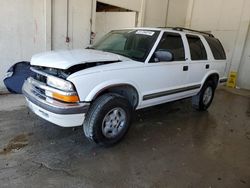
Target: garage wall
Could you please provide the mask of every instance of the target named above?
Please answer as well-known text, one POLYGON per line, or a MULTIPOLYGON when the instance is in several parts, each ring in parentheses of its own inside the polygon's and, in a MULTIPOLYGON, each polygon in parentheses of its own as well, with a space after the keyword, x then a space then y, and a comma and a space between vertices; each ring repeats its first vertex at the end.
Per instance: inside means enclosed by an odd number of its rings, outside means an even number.
POLYGON ((169 27, 177 27, 175 26, 183 27, 185 26, 187 13, 189 1, 191 0, 169 0, 169 2, 167 12, 167 21, 166 25, 169 27))
POLYGON ((142 24, 146 27, 165 27, 166 25, 167 10, 168 4, 168 0, 147 0, 145 3, 145 7, 144 24, 142 24))
POLYGON ((241 88, 249 89, 250 91, 250 23, 249 21, 249 26, 247 38, 245 45, 245 46, 239 70, 238 82, 238 86, 241 88))
POLYGON ((67 4, 67 0, 53 0, 52 3, 52 49, 55 50, 66 49, 81 48, 85 47, 89 44, 90 38, 91 18, 91 14, 92 0, 69 0, 69 10, 67 11, 67 4), (70 40, 68 43, 66 42, 67 30, 67 24, 68 26, 68 35, 70 40), (68 25, 67 22, 67 12, 68 12, 68 21, 68 25))
POLYGON ((0 60, 0 90, 3 90, 4 86, 2 81, 4 77, 5 73, 10 66, 16 62, 25 60, 29 61, 32 55, 39 52, 44 51, 46 47, 45 38, 45 5, 44 1, 30 0, 10 0, 6 1, 2 0, 0 2, 0 24, 0 53, 1 51, 0 60))
MULTIPOLYGON (((186 27, 206 31, 210 31, 217 37, 221 40, 226 50, 230 66, 228 67, 228 71, 233 71, 238 72, 238 75, 240 75, 239 68, 242 61, 243 53, 247 37, 248 26, 250 21, 250 0, 208 0, 189 0, 189 9, 187 13, 186 23, 186 27)), ((241 82, 242 81, 238 80, 238 85, 245 87, 241 82)))
MULTIPOLYGON (((0 28, 0 48, 1 52, 0 61, 0 90, 5 89, 2 81, 4 74, 11 65, 19 61, 25 60, 29 61, 32 55, 41 52, 48 50, 68 49, 84 47, 90 43, 91 19, 95 17, 93 13, 96 0, 69 0, 69 34, 70 42, 66 44, 67 14, 67 0, 7 0, 9 1, 0 0, 0 19, 1 23, 0 28)), ((161 27, 168 26, 184 26, 205 31, 210 31, 221 40, 226 49, 231 66, 230 70, 238 72, 243 75, 250 74, 245 70, 249 70, 246 56, 247 52, 243 49, 248 48, 246 41, 248 34, 248 28, 250 20, 250 0, 244 0, 168 0, 99 0, 102 2, 136 11, 137 25, 161 27)), ((246 83, 241 80, 248 79, 244 76, 239 78, 238 83, 241 87, 245 87, 246 83)))
POLYGON ((96 15, 96 35, 94 40, 95 42, 99 40, 106 34, 112 30, 135 27, 136 19, 136 13, 134 12, 97 12, 96 15))
POLYGON ((216 36, 220 38, 226 49, 229 59, 232 59, 232 57, 237 36, 240 23, 242 8, 243 10, 243 4, 244 0, 209 0, 211 1, 203 0, 196 0, 193 6, 192 19, 189 27, 205 31, 211 31, 216 36))

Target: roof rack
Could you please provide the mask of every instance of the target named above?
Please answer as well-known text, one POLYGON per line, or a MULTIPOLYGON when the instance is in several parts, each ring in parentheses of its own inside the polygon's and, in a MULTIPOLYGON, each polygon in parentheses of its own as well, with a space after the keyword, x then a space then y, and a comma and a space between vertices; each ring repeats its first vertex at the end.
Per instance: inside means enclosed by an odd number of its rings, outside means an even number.
POLYGON ((196 30, 186 28, 182 27, 175 27, 171 29, 174 29, 172 30, 183 31, 189 31, 202 34, 207 35, 210 37, 214 37, 215 36, 209 33, 196 30))

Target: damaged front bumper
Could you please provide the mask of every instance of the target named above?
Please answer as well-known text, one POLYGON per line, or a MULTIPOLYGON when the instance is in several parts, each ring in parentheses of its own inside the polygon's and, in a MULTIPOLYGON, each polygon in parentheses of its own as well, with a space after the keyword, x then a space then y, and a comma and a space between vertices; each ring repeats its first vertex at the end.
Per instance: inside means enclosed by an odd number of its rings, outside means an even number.
MULTIPOLYGON (((22 90, 25 97, 27 101, 29 108, 36 114, 42 118, 50 122, 63 127, 71 127, 80 126, 83 124, 85 116, 89 108, 90 103, 80 103, 82 102, 74 103, 69 103, 61 102, 59 101, 46 96, 36 87, 32 84, 32 78, 31 78, 27 80, 26 80, 23 86, 22 90)), ((39 83, 42 84, 44 83, 39 83)))

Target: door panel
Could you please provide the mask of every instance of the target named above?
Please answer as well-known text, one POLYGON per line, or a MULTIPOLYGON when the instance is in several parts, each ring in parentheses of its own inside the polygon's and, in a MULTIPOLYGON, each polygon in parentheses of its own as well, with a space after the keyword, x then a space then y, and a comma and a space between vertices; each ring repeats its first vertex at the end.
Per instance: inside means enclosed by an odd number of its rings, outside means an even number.
POLYGON ((187 88, 188 81, 189 68, 185 55, 185 50, 181 34, 165 32, 162 37, 156 50, 157 51, 166 51, 171 53, 173 57, 173 61, 167 62, 159 58, 156 54, 152 56, 150 62, 145 65, 144 72, 144 80, 147 87, 143 88, 143 106, 149 106, 154 104, 158 104, 172 100, 178 99, 183 97, 188 94, 188 92, 193 88, 187 88))
POLYGON ((151 64, 146 65, 143 72, 144 76, 143 75, 144 79, 143 82, 145 83, 145 87, 142 88, 143 94, 142 92, 143 98, 142 106, 150 106, 154 104, 158 104, 177 99, 181 98, 188 93, 180 89, 187 87, 187 85, 188 71, 183 71, 183 67, 187 65, 187 63, 185 62, 163 62, 159 63, 151 64))
POLYGON ((211 67, 211 64, 209 63, 208 58, 209 54, 207 54, 207 51, 205 47, 204 43, 201 39, 201 38, 195 35, 186 35, 189 46, 190 51, 190 55, 189 62, 190 68, 189 72, 188 81, 189 83, 194 85, 198 84, 202 84, 201 83, 204 77, 211 67))

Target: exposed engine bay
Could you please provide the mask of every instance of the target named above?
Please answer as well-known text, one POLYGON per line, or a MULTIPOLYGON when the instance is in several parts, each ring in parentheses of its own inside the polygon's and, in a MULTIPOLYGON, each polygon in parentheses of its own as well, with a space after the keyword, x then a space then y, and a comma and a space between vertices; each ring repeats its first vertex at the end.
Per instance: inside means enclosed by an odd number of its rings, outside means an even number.
MULTIPOLYGON (((63 69, 59 69, 46 67, 38 66, 32 66, 31 69, 36 69, 34 70, 40 71, 49 75, 55 76, 59 78, 65 79, 72 74, 81 70, 98 66, 114 63, 117 63, 121 61, 106 61, 104 62, 94 62, 81 64, 75 65, 65 70, 63 69)), ((38 80, 41 80, 41 78, 38 78, 38 80)), ((36 75, 39 76, 39 74, 36 75)))

